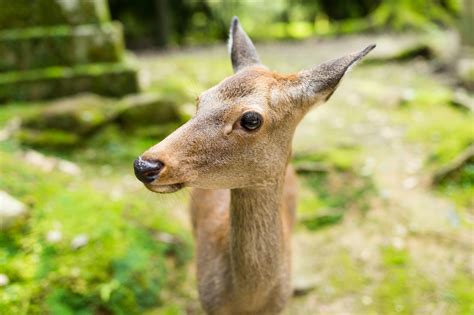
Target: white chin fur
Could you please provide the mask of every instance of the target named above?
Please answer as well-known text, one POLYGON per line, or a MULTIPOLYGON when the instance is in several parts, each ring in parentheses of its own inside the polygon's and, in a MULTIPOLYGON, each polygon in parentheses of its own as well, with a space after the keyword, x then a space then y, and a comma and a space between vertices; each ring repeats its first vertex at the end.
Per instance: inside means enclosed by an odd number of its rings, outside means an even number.
POLYGON ((150 191, 158 193, 171 193, 175 192, 179 190, 183 187, 181 184, 175 184, 173 185, 162 185, 158 186, 152 185, 146 185, 146 186, 150 191))

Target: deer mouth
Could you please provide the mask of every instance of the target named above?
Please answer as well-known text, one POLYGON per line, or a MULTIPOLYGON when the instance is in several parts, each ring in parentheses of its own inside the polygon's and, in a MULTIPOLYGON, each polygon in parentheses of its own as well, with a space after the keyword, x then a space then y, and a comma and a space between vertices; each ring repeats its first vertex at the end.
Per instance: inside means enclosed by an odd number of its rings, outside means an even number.
POLYGON ((148 184, 145 184, 145 185, 150 191, 158 193, 172 193, 177 191, 181 189, 185 186, 184 183, 178 183, 174 184, 164 185, 148 184))

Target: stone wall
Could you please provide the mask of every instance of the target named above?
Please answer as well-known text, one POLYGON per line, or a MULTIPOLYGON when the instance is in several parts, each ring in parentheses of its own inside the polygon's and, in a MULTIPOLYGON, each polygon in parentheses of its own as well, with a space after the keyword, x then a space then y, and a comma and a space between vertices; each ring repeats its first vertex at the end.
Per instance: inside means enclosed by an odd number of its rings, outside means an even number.
POLYGON ((136 68, 125 57, 122 30, 120 23, 110 21, 107 0, 0 0, 0 101, 47 99, 89 91, 100 94, 116 97, 139 91, 136 68))

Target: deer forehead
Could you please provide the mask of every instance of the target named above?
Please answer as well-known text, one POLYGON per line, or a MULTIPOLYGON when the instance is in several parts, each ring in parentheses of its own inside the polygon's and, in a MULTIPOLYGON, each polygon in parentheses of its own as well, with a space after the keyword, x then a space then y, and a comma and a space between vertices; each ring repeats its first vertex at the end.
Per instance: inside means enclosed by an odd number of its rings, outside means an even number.
POLYGON ((237 73, 225 79, 217 85, 201 94, 197 101, 198 111, 203 111, 220 109, 227 111, 240 111, 248 107, 253 108, 258 107, 263 111, 269 104, 269 100, 272 83, 275 79, 272 73, 262 67, 253 67, 237 73))

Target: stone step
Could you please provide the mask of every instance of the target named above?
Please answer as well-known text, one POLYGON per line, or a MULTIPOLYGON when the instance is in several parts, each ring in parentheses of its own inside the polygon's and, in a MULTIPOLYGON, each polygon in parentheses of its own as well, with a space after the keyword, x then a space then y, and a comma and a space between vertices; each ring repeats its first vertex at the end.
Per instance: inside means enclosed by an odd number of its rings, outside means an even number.
POLYGON ((128 63, 98 63, 68 67, 51 67, 26 71, 16 71, 0 73, 0 104, 9 101, 24 101, 42 99, 49 99, 76 94, 82 92, 91 92, 102 95, 117 97, 138 92, 139 87, 136 68, 128 63))
POLYGON ((73 27, 65 25, 61 26, 28 28, 0 31, 0 72, 19 70, 27 70, 55 66, 69 66, 92 63, 115 62, 121 61, 124 49, 121 24, 116 22, 100 24, 92 24, 73 27))
POLYGON ((108 8, 107 0, 12 0, 0 0, 0 30, 16 28, 21 28, 37 26, 68 25, 93 24, 97 24, 106 22, 110 20, 110 14, 108 8))

